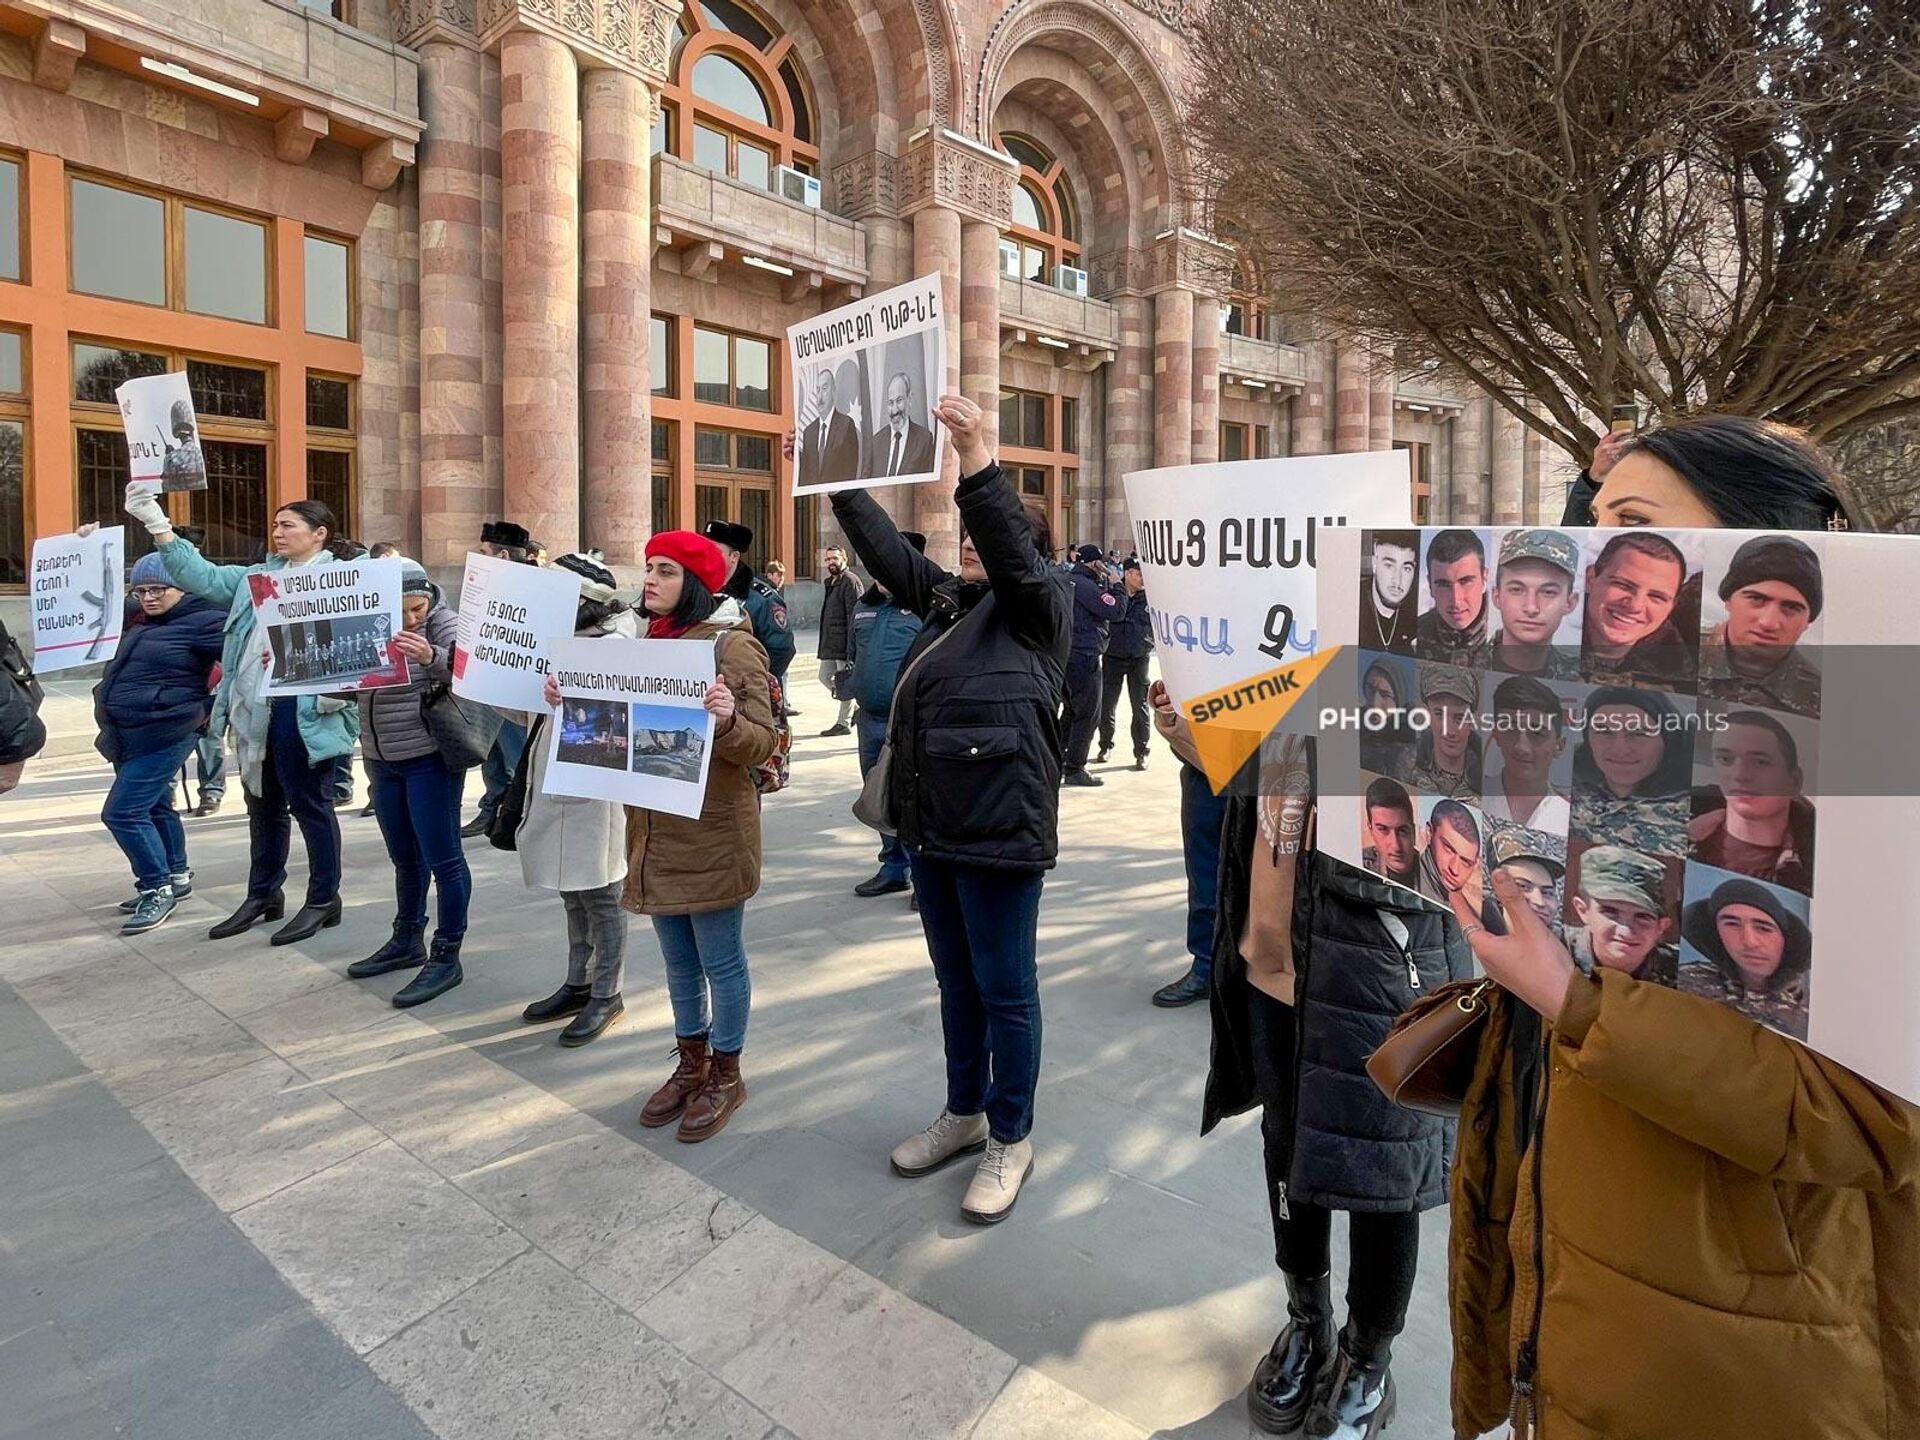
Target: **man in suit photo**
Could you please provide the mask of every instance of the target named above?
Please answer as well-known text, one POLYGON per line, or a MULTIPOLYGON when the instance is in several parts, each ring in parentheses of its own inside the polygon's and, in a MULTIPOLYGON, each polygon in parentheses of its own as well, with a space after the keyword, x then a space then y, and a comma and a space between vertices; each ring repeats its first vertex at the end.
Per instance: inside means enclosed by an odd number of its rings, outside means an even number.
POLYGON ((928 428, 910 418, 913 398, 913 383, 906 371, 895 371, 887 380, 885 390, 885 424, 868 436, 860 475, 868 479, 929 473, 935 469, 935 442, 928 428))
POLYGON ((817 372, 814 381, 814 416, 800 433, 798 439, 799 484, 843 485, 852 481, 858 471, 861 447, 859 433, 852 418, 836 407, 837 389, 833 368, 824 364, 817 372))

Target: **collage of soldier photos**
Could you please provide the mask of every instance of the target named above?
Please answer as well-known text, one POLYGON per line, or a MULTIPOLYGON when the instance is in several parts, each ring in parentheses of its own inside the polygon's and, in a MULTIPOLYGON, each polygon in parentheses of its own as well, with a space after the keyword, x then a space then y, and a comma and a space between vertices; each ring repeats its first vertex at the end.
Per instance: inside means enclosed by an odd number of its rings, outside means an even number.
POLYGON ((1360 538, 1358 813, 1361 865, 1446 905, 1457 895, 1493 931, 1507 927, 1486 883, 1493 868, 1506 869, 1530 908, 1561 933, 1582 969, 1604 966, 1721 1002, 1796 1039, 1807 1037, 1821 676, 1823 537, 1727 531, 1579 530, 1492 527, 1365 531, 1360 538))

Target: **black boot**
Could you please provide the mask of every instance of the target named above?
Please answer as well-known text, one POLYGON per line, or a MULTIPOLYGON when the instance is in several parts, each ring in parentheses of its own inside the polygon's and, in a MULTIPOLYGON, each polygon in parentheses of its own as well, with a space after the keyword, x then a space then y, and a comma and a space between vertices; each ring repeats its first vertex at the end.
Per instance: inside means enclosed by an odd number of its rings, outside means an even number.
POLYGON ((248 896, 233 914, 210 929, 208 938, 217 940, 239 935, 261 920, 279 920, 284 914, 284 893, 277 890, 267 897, 248 896))
POLYGON ((1266 1434, 1297 1435, 1336 1358, 1330 1275, 1307 1279, 1286 1273, 1289 1321, 1257 1367, 1247 1392, 1249 1413, 1256 1427, 1266 1434))
POLYGON ((1152 1003, 1159 1008, 1179 1008, 1207 998, 1210 991, 1210 978, 1200 975, 1196 965, 1190 965, 1189 971, 1179 979, 1168 984, 1155 991, 1152 997, 1152 1003))
POLYGON ((460 957, 461 941, 441 938, 434 938, 429 957, 418 975, 393 996, 392 1004, 397 1008, 410 1008, 434 999, 460 984, 463 979, 460 957))
POLYGON ((427 956, 424 940, 424 926, 411 926, 395 921, 390 939, 373 954, 350 965, 347 971, 348 977, 358 979, 370 978, 401 969, 424 965, 427 956))
POLYGON ((331 901, 318 905, 309 903, 271 937, 270 944, 278 946, 301 942, 310 938, 324 928, 331 928, 340 924, 343 912, 341 899, 336 895, 331 901))
POLYGON ((1340 1335, 1337 1360, 1333 1374, 1310 1414, 1306 1433, 1316 1440, 1373 1440, 1384 1432, 1395 1414, 1396 1394, 1389 1367, 1392 1336, 1356 1325, 1351 1319, 1340 1335))
POLYGON ((530 1003, 523 1009, 523 1019, 529 1023, 542 1023, 578 1013, 586 1007, 590 998, 590 986, 563 984, 559 989, 544 999, 530 1003))
POLYGON ((616 994, 605 998, 593 998, 561 1032, 558 1042, 561 1046, 576 1047, 588 1044, 607 1030, 625 1012, 622 996, 616 994))

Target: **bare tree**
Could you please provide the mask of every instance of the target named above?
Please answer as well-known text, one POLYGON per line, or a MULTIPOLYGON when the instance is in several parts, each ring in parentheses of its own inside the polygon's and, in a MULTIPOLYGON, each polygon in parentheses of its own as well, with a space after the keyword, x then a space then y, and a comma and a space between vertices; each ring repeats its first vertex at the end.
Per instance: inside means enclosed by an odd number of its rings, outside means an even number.
POLYGON ((1830 439, 1920 414, 1920 9, 1911 1, 1818 3, 1766 0, 1210 0, 1195 29, 1189 108, 1219 226, 1246 246, 1263 280, 1326 325, 1391 338, 1438 358, 1567 450, 1585 459, 1616 404, 1634 403, 1662 417, 1717 410, 1774 417, 1830 439))

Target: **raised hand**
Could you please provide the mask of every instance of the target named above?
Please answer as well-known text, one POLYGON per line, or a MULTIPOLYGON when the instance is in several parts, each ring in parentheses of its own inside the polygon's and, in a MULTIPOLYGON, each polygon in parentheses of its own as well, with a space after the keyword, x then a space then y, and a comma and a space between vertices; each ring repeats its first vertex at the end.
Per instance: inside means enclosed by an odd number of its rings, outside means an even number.
POLYGON ((1497 869, 1491 878, 1493 893, 1505 911, 1511 933, 1497 936, 1481 924, 1477 908, 1465 894, 1455 893, 1448 897, 1474 955, 1489 976, 1551 1023, 1559 1015, 1577 969, 1566 947, 1527 904, 1510 876, 1497 869))

